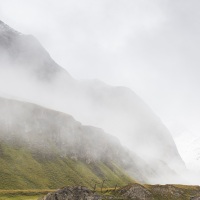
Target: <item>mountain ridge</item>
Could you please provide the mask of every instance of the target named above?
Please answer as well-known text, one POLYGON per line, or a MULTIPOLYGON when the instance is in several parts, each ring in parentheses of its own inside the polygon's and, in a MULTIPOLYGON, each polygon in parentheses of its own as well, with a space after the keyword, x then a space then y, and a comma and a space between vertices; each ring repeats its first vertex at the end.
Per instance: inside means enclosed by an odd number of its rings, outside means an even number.
POLYGON ((0 117, 0 161, 1 165, 0 170, 0 189, 55 188, 70 184, 77 184, 80 182, 90 187, 94 186, 95 182, 99 183, 104 180, 111 180, 106 184, 109 186, 116 184, 122 185, 133 181, 126 173, 122 166, 115 157, 119 155, 114 148, 122 148, 117 140, 105 133, 101 130, 93 127, 83 126, 78 122, 74 120, 71 116, 44 108, 33 104, 10 100, 0 98, 0 110, 5 115, 0 117), (59 129, 62 124, 63 130, 59 129))
MULTIPOLYGON (((117 138, 104 132, 103 130, 95 127, 88 126, 84 126, 69 115, 33 104, 0 98, 0 108, 2 115, 0 118, 0 140, 2 144, 9 146, 11 149, 15 148, 25 149, 25 152, 29 152, 27 156, 34 155, 41 161, 49 160, 52 164, 56 164, 55 160, 60 158, 77 162, 83 162, 86 168, 90 164, 100 165, 97 163, 106 164, 108 169, 112 171, 116 167, 120 169, 122 173, 128 174, 136 180, 143 183, 148 182, 148 177, 152 176, 152 181, 155 177, 160 176, 163 166, 167 169, 167 165, 158 161, 153 164, 157 165, 157 170, 155 171, 142 159, 122 146, 117 138), (111 167, 113 164, 115 167, 111 167)), ((177 178, 177 174, 172 170, 168 170, 168 174, 177 178)), ((21 156, 22 164, 27 162, 21 156)), ((61 170, 58 166, 56 170, 61 170)), ((37 167, 34 171, 37 172, 37 167)), ((5 163, 2 159, 1 162, 5 163)))
MULTIPOLYGON (((179 171, 179 168, 184 168, 184 164, 178 152, 172 137, 167 129, 158 118, 140 98, 131 90, 120 87, 112 87, 101 83, 97 84, 93 81, 77 81, 70 76, 67 71, 55 63, 44 48, 33 39, 25 35, 21 35, 19 40, 8 40, 13 44, 8 48, 2 48, 1 41, 5 40, 0 33, 0 47, 2 52, 9 58, 4 68, 2 64, 0 76, 0 91, 5 92, 11 95, 34 102, 38 104, 47 106, 49 108, 69 114, 82 123, 102 128, 103 130, 116 136, 132 150, 136 155, 141 156, 155 172, 157 168, 154 163, 160 162, 167 163, 163 166, 163 170, 169 171, 172 169, 179 171), (11 72, 12 70, 11 82, 3 77, 11 75, 7 71, 8 65, 11 72), (17 54, 11 54, 17 50, 17 54), (55 69, 56 71, 50 69, 55 69)), ((162 181, 167 180, 167 175, 162 181)), ((3 65, 6 62, 2 61, 3 65)))

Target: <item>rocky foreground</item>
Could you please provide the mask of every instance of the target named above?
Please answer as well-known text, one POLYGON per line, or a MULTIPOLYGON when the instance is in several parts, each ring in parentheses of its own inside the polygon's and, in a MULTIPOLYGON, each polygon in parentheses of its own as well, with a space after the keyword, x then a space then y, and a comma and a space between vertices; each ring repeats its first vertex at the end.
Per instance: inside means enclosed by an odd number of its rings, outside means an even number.
POLYGON ((71 186, 65 187, 54 192, 47 194, 46 196, 38 200, 104 200, 108 199, 123 200, 133 199, 138 200, 200 200, 200 186, 194 186, 172 185, 142 185, 135 183, 126 186, 122 188, 115 190, 108 190, 102 193, 93 191, 85 187, 81 186, 71 186))

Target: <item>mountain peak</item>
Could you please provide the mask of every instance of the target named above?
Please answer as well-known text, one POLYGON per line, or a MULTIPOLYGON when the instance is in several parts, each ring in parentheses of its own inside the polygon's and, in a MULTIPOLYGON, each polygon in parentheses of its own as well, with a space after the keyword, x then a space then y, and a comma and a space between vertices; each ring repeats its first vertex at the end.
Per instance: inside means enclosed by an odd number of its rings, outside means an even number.
POLYGON ((0 33, 7 33, 20 35, 19 34, 21 35, 21 33, 12 28, 6 24, 2 21, 0 19, 0 33))
MULTIPOLYGON (((3 59, 3 61, 10 65, 20 67, 24 67, 24 68, 32 74, 34 73, 39 80, 49 80, 55 78, 56 75, 60 72, 64 70, 64 69, 59 66, 51 57, 49 54, 35 37, 31 35, 22 34, 0 20, 0 49, 2 54, 4 54, 3 59), (29 65, 29 70, 27 70, 27 69, 29 65)), ((70 75, 65 71, 64 73, 67 77, 71 79, 70 75)))

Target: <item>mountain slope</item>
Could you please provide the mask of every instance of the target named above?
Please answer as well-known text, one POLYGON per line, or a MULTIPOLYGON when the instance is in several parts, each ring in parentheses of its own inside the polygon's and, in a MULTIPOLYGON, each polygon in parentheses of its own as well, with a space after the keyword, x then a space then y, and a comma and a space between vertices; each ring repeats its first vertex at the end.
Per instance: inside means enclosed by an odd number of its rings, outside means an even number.
POLYGON ((128 154, 119 143, 117 139, 105 133, 101 130, 93 127, 83 126, 68 115, 50 110, 33 104, 26 103, 0 98, 0 105, 1 114, 0 119, 0 189, 16 189, 39 188, 57 188, 66 185, 81 184, 92 187, 96 183, 101 183, 104 179, 107 180, 106 186, 123 185, 133 180, 125 173, 124 165, 127 158, 130 162, 132 158, 128 158, 128 154))
POLYGON ((57 188, 62 187, 66 185, 76 185, 80 184, 88 186, 92 188, 96 182, 100 185, 104 179, 111 181, 105 181, 105 186, 112 187, 116 184, 121 185, 125 185, 133 180, 127 176, 122 169, 113 164, 108 165, 102 162, 92 163, 88 164, 82 161, 77 161, 68 157, 52 156, 46 157, 44 158, 42 153, 40 154, 33 152, 23 147, 15 146, 6 144, 1 142, 0 145, 1 151, 0 164, 0 189, 34 189, 57 188), (99 172, 102 172, 100 177, 99 172))
MULTIPOLYGON (((145 174, 149 181, 160 182, 171 182, 167 175, 161 180, 163 170, 168 172, 172 169, 179 169, 184 168, 184 164, 180 157, 175 144, 169 132, 159 119, 137 95, 129 89, 122 87, 113 87, 96 80, 86 81, 78 81, 72 78, 65 70, 55 63, 49 55, 33 36, 22 35, 14 31, 1 22, 0 39, 0 48, 2 52, 0 74, 0 94, 5 94, 12 97, 43 105, 52 109, 68 113, 74 117, 79 121, 83 123, 102 128, 107 132, 117 136, 123 144, 127 145, 135 154, 144 159, 150 169, 155 172, 159 166, 154 163, 160 163, 160 168, 157 181, 151 177, 152 173, 145 174)), ((142 171, 146 171, 146 167, 143 167, 142 171)))
POLYGON ((69 79, 70 76, 58 65, 52 60, 50 56, 47 52, 40 44, 35 37, 34 37, 30 35, 24 35, 18 32, 11 28, 1 21, 0 22, 0 48, 1 56, 0 60, 5 62, 9 60, 9 63, 6 63, 19 68, 24 67, 26 68, 27 72, 33 73, 38 76, 36 77, 41 80, 46 80, 51 79, 56 76, 56 74, 60 72, 64 72, 69 79))

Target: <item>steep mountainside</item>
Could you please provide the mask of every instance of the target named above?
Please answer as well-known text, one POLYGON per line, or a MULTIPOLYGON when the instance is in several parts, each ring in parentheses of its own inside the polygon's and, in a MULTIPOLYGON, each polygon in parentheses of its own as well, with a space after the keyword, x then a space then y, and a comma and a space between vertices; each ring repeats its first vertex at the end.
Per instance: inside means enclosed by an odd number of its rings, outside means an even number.
POLYGON ((74 120, 71 116, 44 108, 33 104, 4 99, 0 99, 0 108, 1 112, 0 121, 0 189, 16 189, 39 188, 56 188, 71 184, 83 184, 91 187, 96 183, 101 183, 103 179, 107 180, 105 184, 109 186, 114 186, 115 184, 122 185, 134 181, 124 172, 128 163, 134 165, 133 160, 129 155, 128 151, 124 150, 116 138, 105 133, 101 130, 97 128, 82 125, 78 122, 74 120))
POLYGON ((0 60, 0 94, 24 100, 46 106, 52 109, 68 113, 83 123, 99 127, 116 136, 133 151, 147 163, 148 169, 144 166, 140 166, 142 171, 149 171, 144 175, 152 182, 172 182, 169 178, 168 171, 171 175, 171 169, 180 169, 185 167, 180 157, 175 144, 169 132, 159 119, 137 95, 129 89, 122 87, 113 87, 96 80, 86 81, 78 81, 74 79, 62 68, 54 62, 45 50, 34 37, 20 34, 10 28, 2 22, 0 22, 0 50, 2 56, 0 60), (152 177, 152 172, 157 171, 159 180, 152 177))
POLYGON ((53 154, 46 154, 36 151, 30 150, 30 148, 24 147, 21 145, 12 145, 4 142, 0 142, 0 185, 0 189, 21 189, 25 190, 30 189, 38 189, 59 188, 68 185, 77 185, 81 184, 90 187, 94 187, 95 182, 99 187, 104 179, 108 180, 110 181, 105 181, 105 186, 109 187, 113 187, 117 184, 121 186, 133 181, 129 176, 127 176, 123 169, 111 162, 109 163, 104 162, 100 161, 88 164, 82 160, 76 160, 68 156, 62 157, 55 153, 53 154))

